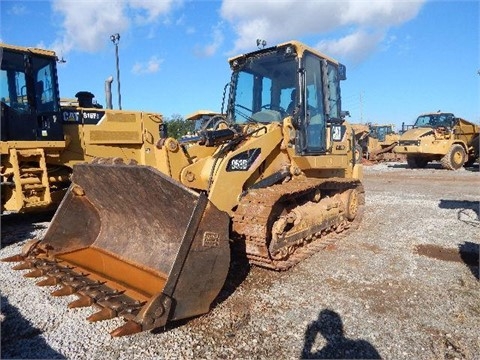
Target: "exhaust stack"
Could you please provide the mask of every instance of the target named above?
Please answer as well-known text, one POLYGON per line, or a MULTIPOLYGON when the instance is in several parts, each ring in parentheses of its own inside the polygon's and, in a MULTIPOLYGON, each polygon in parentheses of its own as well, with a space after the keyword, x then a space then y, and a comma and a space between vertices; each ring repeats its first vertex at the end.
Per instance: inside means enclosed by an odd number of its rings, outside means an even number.
POLYGON ((113 76, 109 76, 105 81, 105 88, 106 104, 106 108, 109 109, 113 109, 112 100, 112 96, 111 87, 113 80, 113 76))

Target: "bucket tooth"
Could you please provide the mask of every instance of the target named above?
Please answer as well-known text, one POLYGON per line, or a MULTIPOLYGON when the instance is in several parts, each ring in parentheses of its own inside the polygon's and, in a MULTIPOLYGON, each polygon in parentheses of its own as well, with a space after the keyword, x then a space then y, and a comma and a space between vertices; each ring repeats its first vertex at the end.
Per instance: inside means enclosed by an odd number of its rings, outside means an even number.
POLYGON ((29 261, 25 261, 11 268, 14 270, 23 270, 30 269, 34 268, 34 265, 29 261))
POLYGON ((26 257, 20 254, 17 254, 15 255, 1 259, 2 262, 17 262, 24 261, 26 257))
POLYGON ((132 304, 127 304, 123 310, 119 312, 118 316, 125 318, 127 320, 133 320, 139 312, 141 309, 146 303, 145 301, 136 301, 132 304))
POLYGON ((112 331, 110 334, 113 337, 117 337, 135 334, 141 332, 142 330, 142 326, 136 322, 131 320, 127 322, 123 325, 112 331))
POLYGON ((68 308, 86 307, 91 306, 94 302, 94 300, 90 297, 85 295, 77 294, 79 293, 75 294, 79 297, 78 299, 68 304, 68 308))
POLYGON ((90 284, 84 287, 80 290, 79 289, 79 294, 83 295, 88 296, 94 299, 100 298, 100 297, 105 294, 102 288, 105 283, 106 282, 95 282, 97 283, 90 284))
POLYGON ((111 319, 117 316, 117 312, 113 310, 105 307, 102 307, 102 309, 96 313, 95 313, 91 315, 87 318, 88 321, 93 322, 111 319))
POLYGON ((54 286, 59 284, 60 282, 60 280, 52 276, 49 276, 49 277, 36 283, 36 285, 41 287, 46 286, 54 286))
POLYGON ((36 263, 36 267, 45 271, 45 273, 51 271, 56 268, 58 268, 58 267, 55 262, 50 262, 44 261, 44 262, 37 264, 36 263))
POLYGON ((123 317, 126 320, 131 320, 135 319, 138 313, 140 312, 141 308, 127 308, 127 309, 120 311, 118 314, 119 317, 123 317))
POLYGON ((69 286, 77 290, 82 288, 88 285, 89 281, 83 274, 79 275, 69 276, 65 278, 62 278, 62 282, 67 286, 69 286))
POLYGON ((63 287, 51 293, 52 296, 66 296, 75 293, 75 289, 73 287, 66 285, 63 286, 63 287))
POLYGON ((32 271, 23 275, 24 277, 29 278, 35 278, 43 276, 46 273, 42 270, 40 269, 36 269, 32 271))

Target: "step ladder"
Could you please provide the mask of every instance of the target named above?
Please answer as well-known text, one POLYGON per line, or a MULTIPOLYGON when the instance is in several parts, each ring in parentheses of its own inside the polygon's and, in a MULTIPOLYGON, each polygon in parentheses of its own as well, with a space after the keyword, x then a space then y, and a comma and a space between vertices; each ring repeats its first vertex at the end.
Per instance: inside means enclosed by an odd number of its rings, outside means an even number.
POLYGON ((17 211, 27 210, 32 207, 47 206, 52 203, 45 156, 45 151, 41 148, 35 149, 10 149, 10 161, 13 167, 13 173, 14 189, 17 211))

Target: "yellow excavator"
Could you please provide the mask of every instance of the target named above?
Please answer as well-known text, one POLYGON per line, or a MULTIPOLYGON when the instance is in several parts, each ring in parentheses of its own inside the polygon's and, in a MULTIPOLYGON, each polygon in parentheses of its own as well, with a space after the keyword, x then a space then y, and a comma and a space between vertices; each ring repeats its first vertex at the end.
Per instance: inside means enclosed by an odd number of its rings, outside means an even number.
POLYGON ((195 133, 178 140, 164 136, 152 144, 148 129, 144 135, 143 156, 133 161, 123 161, 119 158, 100 159, 73 167, 72 183, 43 238, 30 240, 23 253, 3 260, 20 262, 15 269, 29 269, 28 277, 46 277, 37 285, 61 285, 52 295, 76 294, 78 298, 70 307, 95 305, 99 310, 88 319, 94 321, 120 316, 127 322, 113 331, 111 336, 122 336, 160 327, 172 322, 206 313, 224 285, 232 256, 246 256, 251 264, 275 270, 286 270, 323 248, 349 229, 354 229, 361 219, 364 205, 364 190, 361 182, 362 166, 355 161, 354 131, 341 115, 340 81, 346 79, 345 67, 333 59, 299 42, 291 41, 229 59, 232 74, 225 103, 220 113, 201 114, 192 118, 205 120, 195 133))

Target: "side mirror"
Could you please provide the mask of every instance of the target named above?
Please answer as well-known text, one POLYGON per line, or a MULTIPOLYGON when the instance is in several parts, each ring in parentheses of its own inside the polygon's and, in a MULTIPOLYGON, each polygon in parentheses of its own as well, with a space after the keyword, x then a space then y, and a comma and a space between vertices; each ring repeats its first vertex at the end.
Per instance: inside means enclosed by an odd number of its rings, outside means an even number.
POLYGON ((347 79, 346 74, 346 66, 340 63, 339 62, 338 68, 338 72, 339 80, 345 80, 347 79))

